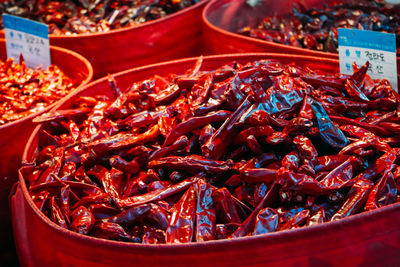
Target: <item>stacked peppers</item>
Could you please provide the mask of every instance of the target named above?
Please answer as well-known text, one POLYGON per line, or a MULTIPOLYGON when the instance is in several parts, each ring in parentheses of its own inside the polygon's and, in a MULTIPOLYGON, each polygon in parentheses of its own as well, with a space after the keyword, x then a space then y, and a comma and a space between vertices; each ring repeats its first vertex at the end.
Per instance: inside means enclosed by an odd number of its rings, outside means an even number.
POLYGON ((163 1, 151 0, 120 0, 116 1, 82 0, 55 1, 41 0, 34 1, 30 0, 17 1, 11 0, 9 1, 2 1, 0 4, 0 13, 5 13, 28 18, 49 24, 49 33, 59 35, 84 34, 100 32, 107 32, 113 29, 132 26, 156 19, 161 18, 197 3, 200 0, 167 0, 163 1))
POLYGON ((264 40, 307 49, 336 53, 338 48, 338 28, 354 28, 364 30, 378 31, 392 33, 396 34, 397 44, 397 54, 400 55, 400 5, 394 6, 377 0, 347 1, 334 1, 328 6, 321 8, 314 8, 306 9, 301 3, 294 3, 291 13, 275 16, 266 17, 256 28, 246 27, 239 30, 240 34, 264 40))
POLYGON ((201 58, 192 70, 183 75, 156 76, 133 84, 123 93, 111 76, 109 80, 114 97, 100 96, 84 96, 77 98, 72 109, 54 111, 35 118, 36 122, 43 124, 39 135, 38 152, 32 162, 26 163, 23 172, 32 198, 38 209, 59 226, 79 233, 107 239, 150 244, 198 242, 263 234, 302 227, 336 220, 398 202, 400 185, 400 121, 399 96, 386 80, 372 80, 366 73, 369 64, 357 69, 352 76, 316 72, 293 64, 283 65, 273 60, 262 60, 246 64, 232 63, 213 71, 200 72, 201 58))
POLYGON ((65 96, 73 89, 73 81, 68 77, 57 67, 53 65, 49 66, 46 70, 26 68, 24 61, 20 64, 14 63, 12 58, 5 61, 0 61, 0 125, 6 124, 42 110, 51 104, 65 96))

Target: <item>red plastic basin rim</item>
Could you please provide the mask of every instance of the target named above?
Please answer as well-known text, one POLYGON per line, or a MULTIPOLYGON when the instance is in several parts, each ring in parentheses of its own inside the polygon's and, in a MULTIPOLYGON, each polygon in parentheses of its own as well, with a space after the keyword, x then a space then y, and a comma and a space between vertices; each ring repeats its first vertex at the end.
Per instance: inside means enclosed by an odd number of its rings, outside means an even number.
MULTIPOLYGON (((51 228, 60 233, 80 242, 86 242, 90 245, 92 245, 123 249, 144 249, 153 251, 162 250, 188 249, 192 250, 217 247, 224 247, 228 245, 234 245, 257 241, 274 240, 300 237, 306 233, 310 235, 317 235, 324 231, 337 229, 346 224, 356 224, 363 221, 372 219, 376 216, 383 216, 394 211, 400 210, 400 203, 396 203, 370 211, 352 215, 343 219, 296 229, 285 230, 277 232, 252 236, 241 237, 233 239, 214 240, 205 242, 196 242, 181 244, 141 244, 102 239, 80 234, 63 228, 54 223, 37 208, 29 194, 25 181, 19 170, 19 184, 24 196, 30 207, 43 222, 51 228)), ((241 59, 245 59, 251 57, 273 57, 279 60, 279 58, 285 59, 290 58, 299 60, 316 61, 323 63, 338 64, 338 60, 329 58, 322 59, 317 57, 301 55, 266 53, 247 53, 245 54, 231 54, 207 56, 203 57, 204 61, 216 59, 228 60, 241 59)), ((178 63, 187 63, 197 61, 197 57, 168 61, 149 65, 131 69, 113 74, 114 78, 118 81, 118 77, 131 73, 155 67, 162 67, 178 63)), ((104 77, 88 84, 73 92, 70 96, 71 98, 90 88, 107 81, 108 77, 104 77)), ((32 144, 39 131, 41 126, 39 124, 35 129, 29 139, 28 144, 32 144)), ((24 151, 23 157, 23 161, 28 159, 29 147, 27 146, 24 151)), ((58 109, 63 103, 58 102, 52 110, 58 109)))
MULTIPOLYGON (((201 1, 191 6, 178 11, 174 13, 168 15, 162 18, 145 22, 138 25, 116 29, 111 30, 107 32, 100 32, 87 34, 67 35, 61 35, 49 34, 50 40, 53 39, 61 39, 66 38, 70 39, 79 38, 88 38, 100 36, 104 36, 116 34, 138 28, 145 27, 158 24, 158 23, 162 23, 166 20, 168 20, 180 15, 184 12, 189 12, 190 10, 198 8, 198 7, 206 4, 209 0, 201 0, 201 1)), ((4 36, 4 30, 0 30, 0 34, 1 32, 4 36)))

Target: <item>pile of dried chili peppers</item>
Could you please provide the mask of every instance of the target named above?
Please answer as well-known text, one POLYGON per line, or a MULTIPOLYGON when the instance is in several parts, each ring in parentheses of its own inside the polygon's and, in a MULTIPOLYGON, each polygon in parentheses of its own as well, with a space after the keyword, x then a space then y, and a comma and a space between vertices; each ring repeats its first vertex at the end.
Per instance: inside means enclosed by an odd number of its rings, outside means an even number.
POLYGON ((307 9, 300 3, 294 3, 291 13, 266 17, 256 28, 246 27, 239 30, 240 34, 264 40, 297 47, 336 53, 338 49, 338 28, 351 28, 392 33, 396 34, 397 44, 397 54, 400 55, 400 5, 393 6, 377 0, 347 1, 333 1, 330 5, 326 5, 322 8, 313 8, 307 9))
POLYGON ((20 64, 16 63, 11 58, 4 61, 0 61, 0 125, 17 120, 29 115, 40 111, 56 101, 67 95, 73 88, 73 81, 68 77, 57 67, 53 65, 44 70, 39 68, 35 69, 27 68, 24 62, 20 64))
POLYGON ((201 60, 183 75, 155 76, 146 80, 134 83, 123 92, 113 78, 108 78, 114 96, 84 96, 77 98, 72 108, 48 113, 36 118, 43 126, 39 134, 39 151, 32 162, 25 164, 25 177, 31 197, 38 208, 59 226, 83 234, 107 239, 150 244, 197 242, 262 234, 329 222, 398 202, 400 185, 400 97, 386 80, 373 80, 366 74, 368 63, 355 71, 352 76, 317 72, 294 65, 284 65, 274 60, 262 60, 246 64, 232 63, 213 71, 199 71, 201 60))
POLYGON ((6 13, 35 20, 49 25, 49 30, 50 34, 63 35, 84 34, 102 32, 107 32, 113 29, 117 29, 137 25, 155 19, 161 18, 190 6, 200 1, 198 0, 119 0, 109 0, 105 1, 95 0, 69 0, 65 1, 31 0, 21 0, 0 1, 0 13, 6 13))

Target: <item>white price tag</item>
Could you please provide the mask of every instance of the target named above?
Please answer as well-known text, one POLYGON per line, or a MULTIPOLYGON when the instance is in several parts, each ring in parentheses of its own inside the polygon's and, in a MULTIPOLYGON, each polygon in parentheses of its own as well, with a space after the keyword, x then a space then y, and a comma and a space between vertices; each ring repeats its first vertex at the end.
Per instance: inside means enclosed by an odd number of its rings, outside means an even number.
POLYGON ((395 34, 384 33, 380 32, 363 30, 338 28, 338 35, 339 49, 340 71, 344 74, 352 74, 353 70, 352 65, 354 61, 359 66, 363 66, 367 60, 370 64, 368 74, 374 79, 387 79, 395 90, 398 90, 397 71, 396 46, 396 38, 395 34))
POLYGON ((48 26, 45 24, 15 16, 3 14, 3 19, 6 42, 7 56, 8 58, 13 57, 14 61, 19 63, 20 54, 22 54, 25 60, 26 66, 33 68, 37 67, 41 65, 43 68, 47 68, 51 64, 48 31, 48 26))

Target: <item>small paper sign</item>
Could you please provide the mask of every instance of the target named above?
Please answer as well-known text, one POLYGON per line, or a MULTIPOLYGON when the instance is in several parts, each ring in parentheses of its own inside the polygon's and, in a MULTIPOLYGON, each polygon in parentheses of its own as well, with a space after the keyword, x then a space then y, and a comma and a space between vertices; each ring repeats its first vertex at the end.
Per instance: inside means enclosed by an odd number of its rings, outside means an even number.
POLYGON ((396 48, 396 38, 395 34, 384 33, 380 32, 363 30, 338 28, 338 35, 339 51, 340 71, 344 74, 352 74, 353 70, 352 65, 354 61, 359 66, 363 66, 367 60, 370 64, 368 74, 374 79, 387 79, 395 90, 398 90, 397 71, 396 48))
POLYGON ((7 56, 8 58, 13 57, 14 61, 19 63, 20 54, 22 54, 27 67, 35 68, 41 65, 43 68, 47 68, 51 64, 48 31, 48 26, 45 24, 19 17, 6 14, 2 14, 6 41, 7 56))

